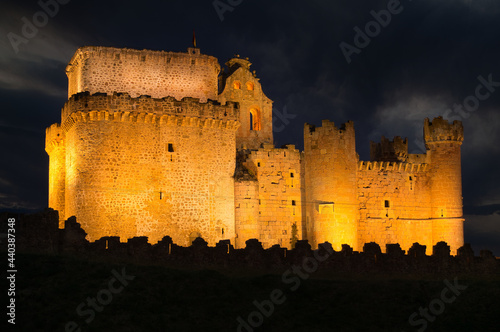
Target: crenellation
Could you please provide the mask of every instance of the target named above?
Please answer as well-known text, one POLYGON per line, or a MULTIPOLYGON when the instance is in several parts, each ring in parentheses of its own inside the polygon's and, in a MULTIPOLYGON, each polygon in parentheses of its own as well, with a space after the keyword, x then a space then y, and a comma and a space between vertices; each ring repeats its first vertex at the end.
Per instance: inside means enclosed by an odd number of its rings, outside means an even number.
POLYGON ((432 122, 427 118, 425 119, 424 128, 424 136, 426 144, 433 143, 448 142, 446 141, 461 143, 463 140, 463 126, 461 122, 456 120, 451 124, 440 116, 441 117, 435 118, 432 122))
POLYGON ((226 103, 226 105, 221 105, 215 101, 209 101, 205 103, 199 103, 197 98, 185 98, 180 102, 171 97, 167 97, 160 99, 149 98, 144 96, 133 98, 126 93, 109 95, 97 94, 91 95, 85 93, 75 95, 67 101, 62 111, 62 122, 63 124, 72 113, 77 112, 89 113, 91 117, 96 116, 96 114, 111 116, 115 118, 120 116, 124 119, 135 118, 140 114, 146 114, 158 116, 162 116, 166 114, 179 116, 180 115, 203 118, 207 118, 222 119, 230 121, 236 121, 239 117, 239 109, 237 103, 226 103))
POLYGON ((427 170, 428 164, 423 163, 423 164, 419 163, 417 164, 413 163, 401 162, 390 162, 368 161, 358 161, 358 168, 357 166, 358 171, 385 171, 408 172, 424 172, 427 170))

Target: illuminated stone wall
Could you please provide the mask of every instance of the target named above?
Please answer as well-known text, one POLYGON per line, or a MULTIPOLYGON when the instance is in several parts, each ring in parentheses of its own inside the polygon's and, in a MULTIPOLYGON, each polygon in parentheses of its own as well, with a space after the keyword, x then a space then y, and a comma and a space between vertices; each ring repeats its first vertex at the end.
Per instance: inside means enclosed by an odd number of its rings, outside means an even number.
POLYGON ((429 254, 433 245, 440 241, 448 242, 453 253, 463 245, 463 219, 461 190, 460 145, 463 139, 463 131, 461 123, 450 124, 441 118, 435 118, 432 123, 428 120, 424 123, 425 139, 429 150, 424 154, 415 155, 407 153, 407 141, 397 137, 391 142, 383 137, 381 143, 371 143, 372 161, 359 161, 355 153, 353 123, 348 123, 339 129, 328 121, 323 121, 323 126, 318 128, 306 124, 304 133, 305 139, 304 166, 306 234, 313 246, 325 241, 331 242, 337 250, 343 242, 360 251, 365 243, 374 242, 382 244, 400 243, 402 250, 407 250, 416 242, 426 246, 429 254))
POLYGON ((290 241, 292 237, 292 225, 297 224, 297 238, 302 240, 302 206, 301 187, 300 152, 292 145, 288 145, 287 148, 279 149, 270 144, 265 144, 261 149, 249 151, 243 164, 249 172, 256 180, 241 181, 237 188, 240 193, 236 202, 236 213, 238 217, 236 223, 238 229, 248 228, 248 230, 238 235, 238 245, 243 248, 245 241, 253 237, 260 240, 265 249, 275 244, 290 248, 290 241), (242 194, 246 191, 246 195, 242 194))
POLYGON ((237 101, 240 106, 240 116, 239 121, 241 125, 237 132, 236 145, 238 149, 256 149, 260 148, 262 144, 273 144, 272 102, 264 93, 255 72, 250 72, 251 63, 246 59, 236 57, 231 59, 227 62, 228 72, 221 73, 220 82, 221 92, 219 96, 219 102, 224 103, 227 101, 237 101))
POLYGON ((64 214, 65 210, 65 189, 66 167, 66 157, 64 133, 60 125, 61 124, 54 124, 46 129, 46 151, 49 156, 49 206, 58 211, 59 211, 59 224, 60 228, 64 228, 64 222, 66 219, 64 214))
POLYGON ((358 166, 358 190, 360 214, 358 245, 362 247, 363 243, 375 242, 383 244, 382 249, 388 243, 400 243, 402 250, 407 250, 416 242, 427 246, 427 251, 432 250, 433 241, 432 234, 432 220, 430 220, 431 204, 431 194, 429 188, 428 164, 415 164, 400 162, 371 162, 359 161, 358 166))
POLYGON ((455 121, 451 124, 446 120, 441 117, 437 117, 430 122, 427 118, 424 124, 424 137, 431 161, 429 166, 430 186, 432 201, 432 205, 431 218, 433 218, 433 242, 442 241, 446 241, 450 246, 453 253, 458 248, 463 245, 463 204, 462 189, 461 166, 461 152, 460 150, 463 139, 463 127, 461 121, 455 121))
POLYGON ((332 243, 335 250, 340 250, 342 244, 348 244, 356 250, 360 249, 358 243, 359 203, 357 195, 357 155, 355 149, 355 139, 354 126, 352 122, 348 122, 339 128, 335 127, 334 123, 324 119, 321 128, 306 124, 304 128, 304 141, 306 228, 308 239, 315 248, 319 243, 328 242, 332 243))
POLYGON ((216 100, 220 66, 216 58, 211 56, 200 54, 199 49, 189 48, 187 53, 144 50, 123 49, 108 47, 83 47, 78 49, 65 70, 69 79, 68 98, 79 92, 102 93, 126 92, 133 97, 148 95, 154 98, 160 98, 171 96, 179 100, 185 97, 199 98, 202 103, 210 99, 216 100))
POLYGON ((66 178, 65 191, 66 197, 65 216, 76 215, 91 241, 104 236, 120 236, 122 240, 135 236, 148 236, 153 244, 167 234, 180 243, 189 244, 190 236, 200 235, 213 244, 222 239, 234 239, 234 183, 233 176, 235 161, 235 133, 238 126, 236 109, 232 103, 222 107, 212 103, 202 104, 190 99, 180 103, 172 98, 159 99, 143 98, 134 99, 126 95, 100 96, 76 95, 68 102, 63 112, 66 116, 63 126, 66 144, 66 178), (97 105, 120 105, 113 110, 102 110, 97 105))

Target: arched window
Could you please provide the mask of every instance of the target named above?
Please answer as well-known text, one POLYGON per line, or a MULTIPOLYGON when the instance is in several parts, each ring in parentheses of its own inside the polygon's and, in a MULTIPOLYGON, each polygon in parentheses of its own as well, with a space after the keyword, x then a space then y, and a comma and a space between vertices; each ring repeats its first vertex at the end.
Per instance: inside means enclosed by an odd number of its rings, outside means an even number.
POLYGON ((241 83, 238 81, 234 81, 233 84, 233 88, 238 90, 241 89, 241 83))
POLYGON ((247 82, 246 84, 247 90, 253 91, 254 89, 254 84, 251 82, 247 82))
POLYGON ((250 130, 253 131, 257 131, 261 130, 261 126, 260 111, 256 108, 251 108, 249 113, 250 119, 250 130))

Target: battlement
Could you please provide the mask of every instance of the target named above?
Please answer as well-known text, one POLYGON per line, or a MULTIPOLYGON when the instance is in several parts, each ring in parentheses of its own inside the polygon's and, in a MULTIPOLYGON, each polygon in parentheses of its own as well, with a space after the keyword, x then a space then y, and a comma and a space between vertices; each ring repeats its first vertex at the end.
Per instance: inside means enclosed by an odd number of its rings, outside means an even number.
POLYGON ((60 124, 59 123, 55 123, 50 126, 51 127, 46 128, 46 132, 45 149, 48 154, 50 154, 54 148, 63 144, 64 139, 64 133, 60 124))
POLYGON ((327 120, 322 120, 322 127, 317 127, 311 124, 305 123, 304 128, 304 133, 305 137, 309 137, 313 140, 317 139, 321 136, 328 136, 340 138, 346 134, 350 134, 354 135, 354 124, 351 120, 343 124, 338 128, 335 125, 333 121, 327 120))
POLYGON ((428 118, 425 119, 424 128, 424 136, 426 144, 430 143, 449 142, 455 141, 461 144, 464 138, 463 133, 463 129, 462 122, 456 120, 451 124, 440 116, 441 117, 434 118, 431 123, 428 118))
POLYGON ((408 154, 408 143, 407 138, 403 139, 397 135, 392 141, 382 136, 380 143, 376 143, 370 140, 370 157, 371 161, 406 161, 408 154))
POLYGON ((295 147, 295 145, 288 145, 284 148, 277 148, 272 144, 263 144, 262 147, 257 150, 251 150, 250 155, 252 159, 263 159, 286 158, 300 158, 300 152, 295 147))
POLYGON ((179 101, 172 97, 167 97, 160 99, 152 98, 148 96, 141 96, 135 99, 126 93, 116 93, 109 95, 99 93, 92 95, 88 93, 80 93, 71 97, 65 104, 62 110, 62 124, 72 114, 77 112, 84 113, 106 112, 113 118, 123 121, 127 118, 137 118, 141 113, 157 118, 168 115, 205 119, 210 119, 230 121, 237 121, 239 117, 239 111, 238 104, 233 102, 229 102, 224 105, 212 100, 205 103, 200 103, 199 99, 186 97, 179 101))
POLYGON ((133 97, 144 95, 149 95, 155 98, 160 98, 171 96, 179 100, 185 97, 199 98, 203 101, 210 99, 216 99, 218 91, 218 75, 220 71, 220 65, 215 57, 201 54, 197 48, 189 48, 187 53, 146 50, 123 49, 110 47, 99 47, 87 46, 77 50, 66 68, 66 72, 69 81, 68 98, 80 92, 101 93, 112 94, 116 92, 127 92, 133 97))
POLYGON ((412 173, 423 172, 427 171, 428 164, 419 164, 402 162, 380 161, 358 161, 358 171, 388 171, 407 172, 412 173))

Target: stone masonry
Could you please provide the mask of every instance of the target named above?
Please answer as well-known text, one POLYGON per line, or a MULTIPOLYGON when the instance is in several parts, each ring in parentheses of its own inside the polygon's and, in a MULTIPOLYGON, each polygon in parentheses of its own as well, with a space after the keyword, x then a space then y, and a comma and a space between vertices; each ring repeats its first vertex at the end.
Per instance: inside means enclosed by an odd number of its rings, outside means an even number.
POLYGON ((427 246, 428 250, 441 241, 447 242, 454 254, 463 244, 463 225, 460 146, 463 139, 463 125, 457 120, 452 125, 440 117, 424 123, 424 134, 427 150, 426 154, 408 154, 407 140, 399 137, 390 140, 383 137, 380 143, 371 142, 371 161, 361 161, 356 153, 354 124, 350 121, 338 127, 324 119, 321 128, 306 124, 304 128, 304 152, 299 152, 292 144, 278 149, 273 145, 272 102, 264 93, 249 60, 235 56, 226 63, 227 69, 222 70, 216 58, 201 54, 198 48, 189 48, 186 53, 97 47, 82 47, 75 53, 66 70, 69 82, 68 99, 61 112, 61 122, 46 129, 46 150, 49 155, 49 207, 59 211, 60 228, 70 216, 75 216, 91 242, 103 237, 115 236, 124 241, 133 237, 146 236, 151 244, 168 235, 178 245, 189 246, 196 237, 203 237, 211 246, 226 239, 237 248, 243 248, 248 239, 258 239, 266 249, 276 244, 290 249, 293 237, 297 240, 308 239, 314 249, 324 242, 330 242, 335 250, 341 250, 343 243, 361 251, 365 243, 376 242, 383 248, 397 242, 407 251, 416 242, 427 246))

